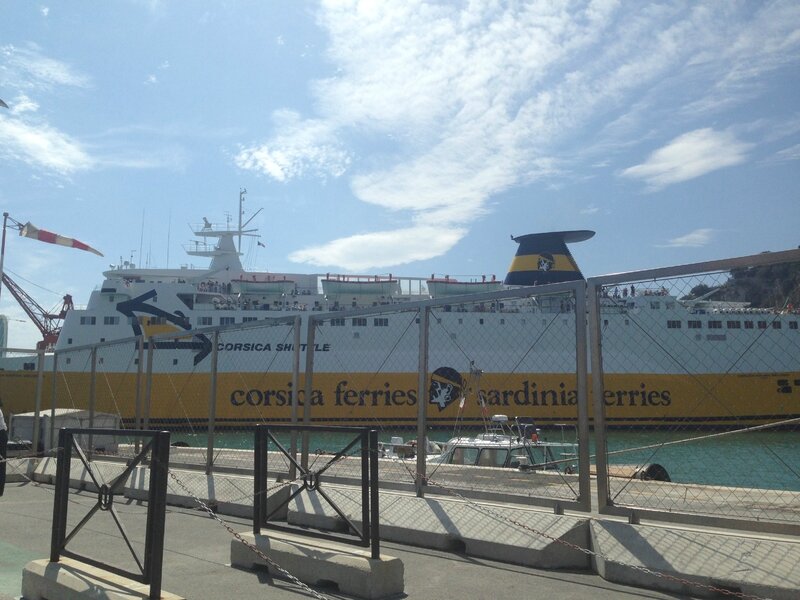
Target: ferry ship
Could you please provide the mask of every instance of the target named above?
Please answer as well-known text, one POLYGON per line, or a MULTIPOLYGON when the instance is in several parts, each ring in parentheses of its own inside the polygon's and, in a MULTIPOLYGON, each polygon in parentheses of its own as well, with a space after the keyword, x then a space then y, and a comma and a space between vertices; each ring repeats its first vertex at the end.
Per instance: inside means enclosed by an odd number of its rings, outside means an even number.
MULTIPOLYGON (((208 423, 211 360, 217 360, 215 426, 233 428, 260 422, 289 422, 293 398, 303 407, 308 401, 313 424, 413 426, 418 417, 418 339, 414 312, 399 310, 411 300, 452 298, 453 303, 436 308, 436 326, 459 342, 430 347, 429 426, 480 425, 489 413, 531 417, 541 426, 575 421, 577 397, 575 375, 575 312, 569 298, 546 296, 533 300, 486 303, 469 301, 471 293, 584 279, 567 246, 593 237, 592 231, 549 232, 516 237, 517 251, 504 281, 492 276, 463 281, 448 277, 403 278, 391 275, 354 275, 253 272, 244 270, 236 242, 258 233, 241 222, 242 192, 238 226, 218 226, 206 221, 192 229, 197 239, 184 248, 189 256, 211 259, 207 268, 150 269, 124 263, 104 272, 104 283, 92 293, 86 307, 68 310, 56 345, 58 377, 53 382, 51 361, 45 367, 41 407, 49 409, 53 389, 59 408, 87 407, 91 373, 88 345, 143 336, 168 335, 155 345, 149 382, 151 427, 204 426, 208 423), (304 343, 309 315, 327 315, 315 338, 312 396, 306 398, 302 374, 297 390, 292 389, 294 337, 287 325, 260 326, 277 317, 301 315, 304 343), (336 312, 388 305, 399 311, 377 316, 336 318, 336 312), (224 326, 214 349, 208 328, 224 326)), ((735 427, 800 418, 800 334, 797 314, 749 309, 743 304, 680 300, 665 289, 641 287, 629 294, 609 293, 602 301, 605 389, 608 425, 630 427, 735 427)), ((130 425, 136 413, 136 377, 138 357, 132 340, 126 345, 101 348, 96 359, 95 410, 117 414, 130 425)), ((1 358, 0 391, 9 412, 32 411, 38 372, 30 360, 18 365, 1 358)))

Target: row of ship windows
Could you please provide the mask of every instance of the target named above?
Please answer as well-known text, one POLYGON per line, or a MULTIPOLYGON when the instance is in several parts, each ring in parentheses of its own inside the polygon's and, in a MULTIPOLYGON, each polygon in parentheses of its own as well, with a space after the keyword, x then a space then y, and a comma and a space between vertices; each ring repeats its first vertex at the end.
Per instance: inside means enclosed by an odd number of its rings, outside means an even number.
MULTIPOLYGON (((163 317, 152 317, 147 319, 145 325, 164 325, 169 322, 163 317)), ((213 318, 209 316, 200 316, 196 321, 198 326, 213 326, 213 318)), ((103 325, 118 325, 120 322, 120 316, 103 316, 103 325)), ((80 325, 97 325, 97 317, 93 316, 82 316, 80 319, 80 325)), ((232 325, 236 323, 235 317, 220 317, 218 321, 218 325, 232 325)), ((359 326, 366 327, 368 323, 368 318, 353 318, 351 321, 353 326, 359 326)), ((389 323, 389 318, 377 318, 373 319, 373 326, 378 326, 387 327, 389 323)), ((344 318, 335 318, 330 321, 330 326, 344 326, 346 323, 344 318)), ((257 317, 243 317, 241 322, 245 323, 258 320, 257 317)), ((127 323, 131 325, 135 318, 126 318, 127 323)), ((483 324, 483 318, 480 323, 483 324)))
MULTIPOLYGON (((96 362, 100 365, 104 364, 104 357, 98 357, 96 362)), ((65 361, 66 365, 70 365, 72 361, 72 357, 66 357, 65 361)), ((173 357, 172 362, 173 366, 178 365, 178 359, 173 357)), ((139 365, 139 359, 134 357, 134 365, 139 365)), ((71 343, 71 339, 70 341, 69 343, 71 343)))
MULTIPOLYGON (((151 317, 146 320, 146 325, 164 325, 168 323, 167 319, 163 317, 151 317)), ((118 325, 120 322, 120 316, 103 316, 103 325, 118 325)), ((97 325, 97 317, 93 316, 82 316, 80 319, 80 325, 97 325)), ((201 326, 209 326, 213 325, 212 317, 197 317, 197 324, 201 326)), ((236 323, 235 317, 220 317, 218 325, 231 325, 236 323)), ((257 317, 243 317, 241 322, 244 323, 258 320, 257 317)), ((136 317, 130 317, 125 319, 127 324, 131 324, 136 321, 136 317)))
MULTIPOLYGON (((782 322, 777 320, 770 322, 762 320, 758 321, 749 321, 729 320, 724 322, 727 329, 767 329, 771 326, 772 329, 782 329, 782 322)), ((723 321, 717 320, 709 320, 707 323, 707 329, 723 329, 723 321)), ((701 320, 690 320, 686 322, 689 329, 701 329, 703 325, 701 320)), ((682 328, 682 321, 678 320, 667 320, 667 327, 671 329, 678 329, 682 328)), ((788 329, 798 329, 798 321, 788 321, 788 329)))
MULTIPOLYGON (((782 321, 774 320, 770 323, 766 320, 752 321, 729 320, 724 322, 720 320, 710 320, 706 322, 707 329, 722 329, 724 324, 724 328, 731 329, 769 329, 782 329, 782 321)), ((367 327, 368 319, 364 317, 350 318, 351 325, 355 327, 367 327)), ((197 326, 213 326, 213 317, 206 316, 197 317, 197 326)), ((103 316, 103 325, 118 325, 120 321, 120 316, 103 316)), ((689 320, 685 322, 688 329, 703 329, 703 322, 699 320, 689 320)), ((83 325, 96 325, 96 316, 82 316, 79 322, 83 325)), ((153 317, 148 319, 147 325, 163 325, 168 323, 163 317, 153 317)), ((387 327, 390 319, 382 317, 373 319, 373 326, 380 327, 387 327)), ((683 327, 683 320, 667 320, 668 329, 679 329, 683 327)), ((236 324, 235 317, 220 317, 218 324, 223 326, 236 324)), ((343 318, 332 318, 329 326, 345 326, 347 320, 343 318)), ((788 329, 798 329, 798 321, 788 321, 788 329)), ((256 321, 257 317, 246 317, 242 317, 242 323, 256 321)), ((499 325, 505 324, 505 319, 500 318, 499 325)), ((484 319, 480 318, 479 324, 484 325, 484 319)), ((463 319, 458 319, 458 324, 463 324, 463 319)), ((542 320, 543 325, 547 325, 548 320, 542 320)), ((129 325, 135 318, 128 318, 129 325)), ((609 321, 605 320, 603 325, 608 325, 609 321)), ((625 324, 629 325, 629 320, 625 319, 625 324)), ((441 319, 437 317, 436 322, 440 323, 441 319)), ((521 324, 525 324, 524 318, 521 324)))

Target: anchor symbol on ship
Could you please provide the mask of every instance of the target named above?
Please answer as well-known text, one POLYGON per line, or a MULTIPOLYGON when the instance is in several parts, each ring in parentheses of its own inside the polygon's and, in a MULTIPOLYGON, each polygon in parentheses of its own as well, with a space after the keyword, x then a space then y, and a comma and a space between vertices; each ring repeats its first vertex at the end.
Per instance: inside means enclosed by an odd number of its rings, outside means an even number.
MULTIPOLYGON (((171 313, 145 302, 157 295, 156 290, 151 290, 135 298, 117 303, 117 311, 128 317, 136 336, 142 335, 143 331, 135 313, 143 313, 162 318, 168 322, 185 330, 191 330, 191 324, 185 315, 171 313)), ((157 349, 192 349, 197 351, 194 357, 194 365, 200 363, 211 351, 211 341, 203 334, 194 334, 192 341, 184 341, 176 340, 155 342, 157 349)))

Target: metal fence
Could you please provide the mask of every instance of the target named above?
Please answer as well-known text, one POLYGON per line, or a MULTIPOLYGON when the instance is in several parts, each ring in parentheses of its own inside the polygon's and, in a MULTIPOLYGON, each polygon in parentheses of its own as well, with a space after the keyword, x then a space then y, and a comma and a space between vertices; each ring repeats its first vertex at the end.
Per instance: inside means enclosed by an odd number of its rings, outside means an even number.
MULTIPOLYGON (((84 428, 115 419, 120 427, 170 429, 174 443, 170 463, 207 471, 251 471, 253 462, 252 431, 257 424, 318 424, 369 427, 379 431, 381 487, 413 491, 419 495, 443 494, 585 511, 593 507, 610 514, 776 531, 799 531, 800 447, 796 441, 800 415, 799 316, 790 310, 754 310, 729 301, 727 307, 706 294, 724 284, 734 271, 800 259, 800 250, 595 278, 584 281, 434 299, 415 303, 378 303, 371 307, 263 319, 263 313, 215 327, 108 342, 46 356, 31 353, 23 370, 0 373, 0 391, 8 410, 38 406, 54 418, 59 410, 72 409, 84 428), (530 445, 551 458, 521 460, 480 443, 479 433, 513 422, 515 417, 527 418, 522 430, 530 445), (440 451, 447 441, 460 452, 426 462, 426 454, 440 451)), ((317 460, 340 441, 333 437, 300 449, 305 460, 317 460)))
POLYGON ((736 259, 593 278, 588 281, 591 325, 592 384, 596 401, 594 409, 598 472, 598 504, 603 513, 627 515, 633 521, 646 518, 780 532, 799 531, 800 483, 800 387, 798 363, 800 355, 800 316, 790 301, 800 288, 799 280, 789 295, 770 299, 774 308, 753 308, 734 300, 713 298, 723 290, 733 271, 746 280, 748 268, 800 259, 799 250, 736 259), (669 473, 670 483, 644 482, 612 476, 629 464, 638 469, 656 463, 669 473))
POLYGON ((377 432, 368 428, 349 428, 301 425, 258 425, 255 430, 254 440, 253 531, 257 535, 264 528, 303 534, 330 540, 369 547, 372 559, 380 559, 378 457, 377 432), (277 522, 293 500, 315 504, 325 504, 336 512, 342 525, 342 534, 309 531, 307 527, 295 527, 270 521, 274 517, 277 522), (341 446, 329 454, 318 464, 309 464, 307 460, 298 461, 293 442, 300 433, 305 442, 315 435, 327 432, 343 436, 341 446), (322 483, 328 480, 337 469, 344 471, 344 476, 351 478, 352 484, 361 488, 361 520, 349 515, 349 509, 342 509, 336 499, 336 490, 322 483), (296 489, 279 498, 276 493, 271 502, 267 483, 270 476, 277 479, 284 478, 298 483, 296 489), (350 460, 353 449, 359 455, 357 460, 350 460))
POLYGON ((529 289, 508 290, 401 305, 390 305, 311 316, 307 334, 306 389, 305 420, 375 427, 380 431, 388 459, 381 463, 381 485, 413 489, 419 494, 448 493, 478 498, 489 497, 556 507, 589 507, 589 468, 569 468, 578 464, 580 451, 585 451, 584 461, 588 464, 588 407, 586 395, 585 320, 574 317, 585 312, 584 285, 580 282, 529 289), (508 450, 482 447, 474 432, 489 427, 494 414, 531 418, 543 437, 567 438, 561 449, 568 449, 571 456, 559 456, 558 469, 522 471, 502 468, 508 450), (459 460, 453 455, 433 465, 425 461, 427 452, 459 438, 465 454, 473 453, 474 461, 459 460), (475 468, 483 472, 483 477, 474 478, 475 468))
POLYGON ((148 598, 161 599, 161 583, 169 453, 169 432, 110 429, 62 428, 59 432, 50 561, 56 563, 63 557, 72 558, 120 576, 129 578, 149 586, 148 598), (123 492, 128 478, 139 464, 149 465, 146 525, 137 535, 127 529, 114 503, 115 498, 124 497, 123 492), (125 467, 104 475, 90 459, 91 454, 96 448, 98 439, 106 439, 110 445, 117 446, 119 437, 126 439, 135 438, 143 443, 140 451, 125 467), (108 514, 120 533, 128 552, 120 545, 119 551, 102 557, 95 554, 89 530, 83 531, 84 526, 94 517, 101 518, 103 513, 108 514), (77 524, 69 524, 68 516, 70 485, 75 465, 87 474, 87 484, 97 495, 96 501, 77 524))

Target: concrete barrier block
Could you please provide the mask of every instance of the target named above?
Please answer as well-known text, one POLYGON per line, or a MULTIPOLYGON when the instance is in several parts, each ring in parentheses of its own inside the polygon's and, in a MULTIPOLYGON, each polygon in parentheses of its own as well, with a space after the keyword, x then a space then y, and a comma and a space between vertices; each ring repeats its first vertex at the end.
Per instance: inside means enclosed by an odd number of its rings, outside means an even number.
MULTIPOLYGON (((171 476, 167 480, 167 503, 170 505, 198 509, 196 498, 201 500, 217 513, 245 518, 253 518, 253 478, 248 475, 222 474, 207 474, 201 471, 181 470, 170 469, 180 483, 179 485, 171 476)), ((145 501, 149 490, 149 467, 136 467, 125 490, 126 496, 145 501)), ((289 486, 278 486, 277 480, 268 480, 268 488, 275 488, 269 495, 270 506, 284 505, 290 492, 289 486)), ((285 520, 287 511, 286 506, 273 517, 274 520, 285 520)))
MULTIPOLYGON (((27 600, 95 600, 99 598, 106 600, 133 600, 137 599, 148 600, 150 586, 71 559, 65 558, 55 564, 46 559, 35 560, 27 564, 23 570, 22 587, 22 596, 27 600)), ((182 600, 181 597, 162 590, 161 600, 182 600)))
POLYGON ((379 559, 371 559, 370 552, 340 543, 281 532, 255 534, 249 532, 241 535, 246 543, 236 540, 231 541, 231 565, 238 568, 251 569, 257 566, 266 566, 270 574, 277 577, 286 577, 278 569, 254 552, 248 544, 255 547, 272 561, 307 585, 316 586, 335 583, 340 593, 370 600, 401 594, 404 590, 404 566, 400 559, 383 554, 379 559))
POLYGON ((26 482, 31 478, 39 459, 37 458, 9 458, 7 461, 7 470, 6 483, 13 483, 26 482))
MULTIPOLYGON (((461 552, 467 555, 539 568, 560 569, 589 569, 591 564, 589 555, 579 549, 589 547, 589 519, 559 515, 530 509, 504 507, 500 516, 497 510, 482 510, 479 505, 458 500, 431 498, 420 498, 410 494, 391 492, 380 492, 380 539, 417 546, 447 551, 461 552)), ((292 501, 288 518, 289 524, 331 531, 342 531, 345 523, 334 509, 314 492, 303 492, 292 501)), ((326 491, 345 515, 358 526, 362 525, 359 489, 326 485, 326 491)))
POLYGON ((760 539, 732 534, 713 533, 694 529, 637 525, 607 520, 594 520, 590 525, 592 546, 595 552, 594 568, 601 577, 612 582, 695 596, 729 596, 742 595, 771 598, 775 600, 795 600, 800 586, 800 543, 777 540, 760 539))
MULTIPOLYGON (((98 490, 82 461, 78 458, 72 458, 70 468, 70 480, 69 487, 73 489, 92 491, 98 490)), ((57 459, 53 457, 47 457, 40 460, 33 474, 32 479, 40 483, 55 484, 56 478, 57 459)), ((120 475, 126 468, 125 464, 121 463, 97 460, 92 462, 95 473, 99 473, 101 481, 110 482, 120 475)))

